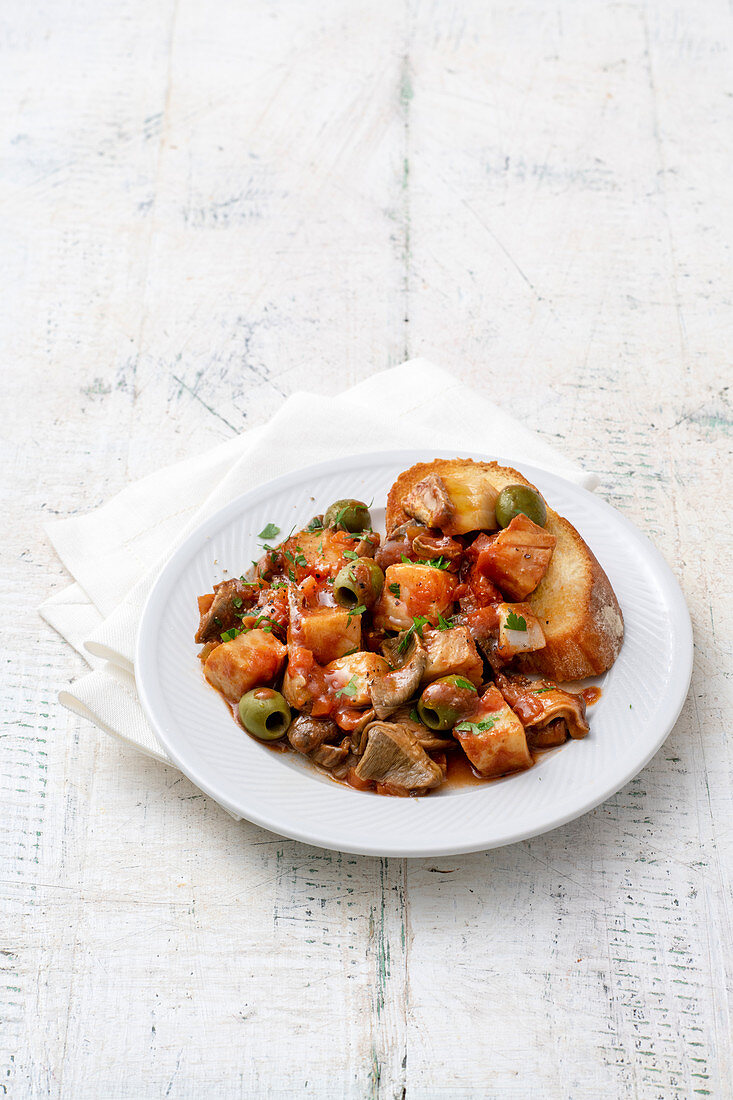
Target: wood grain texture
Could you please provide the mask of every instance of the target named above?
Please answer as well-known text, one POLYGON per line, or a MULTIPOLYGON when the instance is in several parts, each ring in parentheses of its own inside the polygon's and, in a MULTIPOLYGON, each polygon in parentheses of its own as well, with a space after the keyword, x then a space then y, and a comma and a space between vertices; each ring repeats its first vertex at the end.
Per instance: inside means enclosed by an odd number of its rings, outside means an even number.
POLYGON ((730 1097, 730 802, 731 537, 720 516, 730 472, 733 18, 723 0, 612 3, 357 2, 122 0, 6 5, 0 50, 3 169, 0 185, 5 501, 2 872, 1 1091, 10 1097, 189 1097, 464 1098, 730 1097), (668 742, 638 779, 593 813, 544 837, 490 853, 433 861, 374 860, 312 849, 232 820, 177 773, 133 753, 57 707, 54 694, 84 666, 29 609, 68 580, 41 533, 44 518, 90 509, 136 477, 263 421, 298 387, 331 393, 409 355, 430 355, 491 395, 604 478, 601 492, 654 539, 681 580, 694 619, 696 663, 691 694, 668 742))

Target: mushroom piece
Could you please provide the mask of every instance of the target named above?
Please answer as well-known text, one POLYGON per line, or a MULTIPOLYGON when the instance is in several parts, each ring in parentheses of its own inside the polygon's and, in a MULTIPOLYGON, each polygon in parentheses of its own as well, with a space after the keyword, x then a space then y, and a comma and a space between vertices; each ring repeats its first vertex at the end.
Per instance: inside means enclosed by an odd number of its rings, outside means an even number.
POLYGON ((316 718, 301 713, 291 723, 287 731, 287 738, 293 748, 302 754, 309 755, 322 746, 324 742, 337 736, 339 731, 332 719, 328 717, 316 718))
POLYGON ((411 716, 415 708, 408 706, 401 706, 392 716, 392 721, 401 724, 410 731, 425 750, 429 752, 436 751, 444 751, 457 748, 457 743, 454 738, 442 736, 426 727, 423 723, 411 716))
POLYGON ((316 718, 301 714, 294 719, 287 731, 288 741, 295 750, 307 756, 315 763, 328 770, 336 770, 345 762, 351 751, 351 742, 349 737, 343 738, 340 744, 329 744, 328 740, 335 737, 341 732, 330 717, 316 718))
POLYGON ((221 640, 221 633, 240 625, 242 609, 251 607, 257 600, 260 590, 259 585, 243 582, 236 577, 214 585, 214 596, 206 611, 201 613, 200 623, 194 641, 200 644, 221 640))
POLYGON ((399 667, 390 672, 375 676, 371 686, 371 695, 372 705, 379 719, 387 718, 391 714, 401 705, 409 700, 417 691, 427 663, 427 655, 424 647, 418 637, 413 634, 413 640, 408 659, 399 667))
POLYGON ((367 727, 376 719, 376 714, 373 708, 365 712, 357 724, 351 731, 351 745, 352 751, 357 757, 363 754, 367 741, 367 727))
POLYGON ((340 745, 323 744, 310 754, 310 757, 315 763, 328 770, 333 770, 343 763, 349 755, 350 751, 350 743, 348 738, 345 738, 340 745))
POLYGON ((464 548, 459 542, 437 530, 437 534, 431 529, 427 529, 418 533, 412 540, 412 549, 419 559, 434 559, 443 557, 450 562, 457 562, 463 553, 464 548))
MULTIPOLYGON (((558 735, 558 728, 553 724, 559 719, 563 720, 572 739, 583 739, 590 730, 586 717, 586 703, 582 695, 569 692, 560 687, 556 682, 548 679, 533 680, 521 675, 506 676, 498 672, 496 679, 497 687, 527 729, 528 737, 552 725, 555 739, 558 735)), ((535 744, 548 744, 551 733, 545 738, 532 738, 535 744)), ((553 738, 552 743, 558 742, 553 738)))
POLYGON ((431 759, 415 737, 404 724, 378 721, 368 726, 368 744, 355 770, 356 776, 363 781, 370 781, 406 791, 429 790, 443 782, 444 774, 438 763, 431 759))

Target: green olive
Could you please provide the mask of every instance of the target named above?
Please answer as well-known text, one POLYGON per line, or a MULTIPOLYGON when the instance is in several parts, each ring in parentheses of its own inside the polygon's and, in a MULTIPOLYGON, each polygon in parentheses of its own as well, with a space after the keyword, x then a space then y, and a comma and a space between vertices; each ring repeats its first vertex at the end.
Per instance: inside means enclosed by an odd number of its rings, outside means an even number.
POLYGON ((381 594, 384 582, 384 574, 374 560, 369 558, 358 558, 342 568, 337 575, 333 584, 334 597, 340 606, 351 609, 359 605, 369 608, 373 606, 381 594))
POLYGON ((467 716, 477 699, 477 690, 471 682, 459 675, 448 675, 437 680, 426 687, 418 703, 418 711, 421 720, 431 731, 446 730, 453 727, 467 716))
POLYGON ((529 486, 521 485, 508 485, 501 491, 496 501, 495 508, 497 522, 503 528, 507 527, 513 518, 522 513, 539 526, 544 527, 547 517, 547 511, 544 500, 537 490, 529 486))
POLYGON ((360 501, 353 499, 342 499, 331 504, 324 515, 323 521, 325 527, 339 527, 353 533, 362 531, 371 528, 371 517, 367 505, 360 501))
POLYGON ((239 714, 242 724, 249 733, 262 741, 274 741, 284 736, 291 721, 291 711, 282 694, 268 687, 257 687, 243 695, 239 703, 239 714))

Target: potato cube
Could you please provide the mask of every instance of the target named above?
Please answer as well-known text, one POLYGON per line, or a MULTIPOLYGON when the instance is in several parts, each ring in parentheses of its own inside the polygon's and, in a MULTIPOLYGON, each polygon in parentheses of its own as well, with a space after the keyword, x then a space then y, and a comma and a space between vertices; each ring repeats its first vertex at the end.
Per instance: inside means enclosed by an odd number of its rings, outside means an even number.
POLYGON ((310 610, 302 610, 298 627, 298 643, 311 651, 319 664, 325 665, 355 649, 359 649, 361 642, 361 617, 342 608, 321 607, 310 610))
POLYGON ((270 684, 278 674, 284 662, 287 650, 285 646, 272 634, 258 628, 239 635, 230 641, 217 645, 208 657, 204 665, 204 673, 209 683, 220 691, 230 702, 238 702, 241 697, 254 686, 270 684))
POLYGON ((413 617, 426 616, 433 624, 437 624, 439 614, 443 615, 452 605, 455 586, 455 576, 447 571, 430 566, 411 563, 389 565, 385 573, 385 581, 382 594, 373 611, 376 629, 402 630, 413 626, 413 617))
POLYGON ((354 708, 365 707, 371 705, 371 684, 375 676, 389 672, 388 662, 380 655, 366 651, 360 652, 344 656, 329 663, 324 670, 326 681, 333 692, 344 692, 340 697, 343 702, 354 708))
POLYGON ((522 723, 506 702, 498 689, 492 684, 486 690, 478 702, 478 707, 468 720, 458 723, 454 730, 454 734, 461 744, 467 757, 482 776, 492 777, 527 768, 533 763, 522 723))
POLYGON ((495 605, 499 623, 499 633, 497 651, 498 656, 504 660, 509 660, 518 654, 544 649, 546 643, 545 636, 539 621, 528 603, 503 603, 495 605))
POLYGON ((478 686, 483 678, 483 663, 467 626, 457 625, 447 630, 425 630, 423 640, 428 660, 422 679, 424 684, 444 676, 453 674, 462 676, 478 686))

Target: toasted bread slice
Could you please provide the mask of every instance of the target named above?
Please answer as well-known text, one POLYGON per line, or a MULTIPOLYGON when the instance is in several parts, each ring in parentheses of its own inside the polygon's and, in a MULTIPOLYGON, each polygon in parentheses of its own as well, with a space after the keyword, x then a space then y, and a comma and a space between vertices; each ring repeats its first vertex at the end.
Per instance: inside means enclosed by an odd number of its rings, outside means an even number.
MULTIPOLYGON (((541 623, 546 639, 546 647, 521 659, 523 669, 540 673, 561 682, 599 674, 611 667, 620 650, 624 634, 623 616, 610 582, 591 550, 571 524, 548 506, 546 529, 558 539, 546 574, 528 601, 541 623)), ((515 469, 492 462, 475 462, 464 458, 417 464, 400 474, 389 493, 386 512, 387 533, 409 519, 401 503, 416 484, 429 475, 456 474, 469 468, 499 491, 509 484, 532 484, 515 469)))

